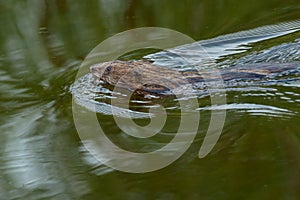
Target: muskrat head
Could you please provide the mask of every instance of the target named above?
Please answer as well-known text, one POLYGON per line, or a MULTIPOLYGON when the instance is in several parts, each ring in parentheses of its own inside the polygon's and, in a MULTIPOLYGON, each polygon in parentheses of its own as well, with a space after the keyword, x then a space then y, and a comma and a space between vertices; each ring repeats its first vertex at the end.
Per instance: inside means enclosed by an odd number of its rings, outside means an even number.
POLYGON ((125 75, 131 68, 131 67, 127 62, 117 61, 113 61, 111 62, 105 62, 96 64, 91 66, 90 68, 90 72, 96 77, 103 81, 112 85, 118 84, 117 83, 121 77, 125 75))

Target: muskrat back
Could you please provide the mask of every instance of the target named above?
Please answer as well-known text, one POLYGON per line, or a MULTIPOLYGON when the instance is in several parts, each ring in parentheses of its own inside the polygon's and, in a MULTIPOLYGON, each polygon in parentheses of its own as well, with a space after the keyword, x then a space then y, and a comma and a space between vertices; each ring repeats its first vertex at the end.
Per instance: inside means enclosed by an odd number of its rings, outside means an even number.
MULTIPOLYGON (((133 61, 122 61, 116 60, 109 62, 105 62, 93 65, 90 69, 91 73, 98 79, 102 81, 106 84, 120 88, 122 88, 142 94, 150 93, 161 94, 165 93, 169 91, 190 83, 194 83, 206 81, 213 81, 221 77, 215 74, 204 72, 200 72, 196 70, 183 71, 183 72, 164 67, 158 66, 147 60, 133 61)), ((220 70, 220 74, 223 81, 240 80, 262 79, 273 75, 279 75, 286 72, 292 71, 299 68, 299 62, 295 62, 293 63, 264 63, 250 64, 231 67, 220 70)))
POLYGON ((132 61, 128 62, 116 60, 117 61, 105 62, 94 65, 90 68, 91 73, 100 80, 107 84, 132 91, 142 92, 157 93, 163 93, 177 88, 190 82, 186 79, 181 72, 163 67, 158 66, 149 61, 141 60, 143 61, 132 61))

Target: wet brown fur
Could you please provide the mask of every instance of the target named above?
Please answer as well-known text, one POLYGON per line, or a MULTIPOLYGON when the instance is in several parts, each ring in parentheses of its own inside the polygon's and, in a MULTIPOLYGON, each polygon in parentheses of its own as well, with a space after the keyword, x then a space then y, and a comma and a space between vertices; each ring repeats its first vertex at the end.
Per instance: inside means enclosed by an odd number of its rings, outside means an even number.
MULTIPOLYGON (((219 77, 209 73, 200 73, 197 71, 186 71, 182 72, 175 70, 155 65, 151 62, 146 60, 134 61, 121 61, 118 60, 114 61, 101 63, 91 66, 90 70, 93 75, 107 84, 139 93, 140 94, 145 94, 150 93, 161 94, 167 91, 172 90, 186 84, 191 83, 199 82, 203 81, 204 76, 206 81, 208 80, 213 80, 219 77)), ((255 64, 239 66, 234 67, 221 70, 220 72, 224 81, 243 79, 261 79, 271 74, 274 74, 293 69, 295 68, 295 63, 279 64, 259 63, 261 64, 255 64)), ((300 66, 297 62, 296 66, 300 66)))

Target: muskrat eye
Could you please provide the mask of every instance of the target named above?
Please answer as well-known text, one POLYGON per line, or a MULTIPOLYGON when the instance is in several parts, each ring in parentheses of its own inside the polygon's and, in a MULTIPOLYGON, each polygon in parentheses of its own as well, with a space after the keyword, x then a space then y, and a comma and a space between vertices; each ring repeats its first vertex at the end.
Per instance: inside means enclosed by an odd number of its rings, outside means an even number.
POLYGON ((106 72, 110 72, 111 70, 111 66, 108 66, 105 70, 106 72))

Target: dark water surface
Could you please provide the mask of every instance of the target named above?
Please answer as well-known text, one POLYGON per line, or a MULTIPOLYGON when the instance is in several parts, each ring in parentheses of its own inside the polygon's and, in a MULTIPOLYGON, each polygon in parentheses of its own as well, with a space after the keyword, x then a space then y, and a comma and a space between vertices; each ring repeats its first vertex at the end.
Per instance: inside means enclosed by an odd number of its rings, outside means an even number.
MULTIPOLYGON (((163 27, 173 29, 183 33, 198 41, 254 28, 300 19, 300 5, 298 0, 279 1, 275 0, 238 2, 233 0, 193 1, 117 1, 35 1, 0 1, 0 88, 0 124, 0 199, 204 199, 300 199, 300 82, 299 73, 284 75, 278 78, 256 82, 228 85, 226 91, 227 105, 211 106, 209 97, 203 93, 197 97, 199 101, 201 117, 200 126, 195 141, 179 160, 160 170, 148 173, 133 174, 116 171, 100 163, 90 155, 81 142, 74 124, 72 113, 72 96, 69 91, 81 63, 85 57, 94 47, 107 38, 122 31, 145 26, 163 27), (198 153, 206 132, 212 110, 225 110, 227 115, 221 137, 209 155, 199 160, 198 153)), ((300 62, 300 47, 299 32, 287 33, 270 37, 267 30, 264 39, 249 41, 244 37, 228 46, 223 41, 215 48, 206 43, 207 51, 221 69, 238 64, 267 62, 272 63, 300 62)), ((144 151, 160 148, 168 142, 173 135, 164 135, 154 138, 134 140, 126 136, 116 125, 111 115, 97 114, 98 119, 110 138, 123 148, 144 151)), ((164 129, 167 134, 176 131, 180 118, 178 109, 173 108, 173 102, 163 102, 171 108, 169 121, 164 129)), ((150 58, 167 66, 170 60, 177 61, 167 54, 150 54, 150 58)), ((133 59, 148 55, 144 51, 137 51, 124 58, 133 59)), ((137 119, 137 123, 146 124, 148 119, 137 119)))

